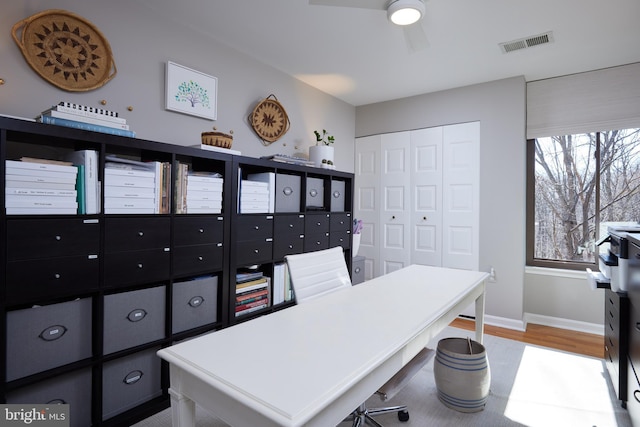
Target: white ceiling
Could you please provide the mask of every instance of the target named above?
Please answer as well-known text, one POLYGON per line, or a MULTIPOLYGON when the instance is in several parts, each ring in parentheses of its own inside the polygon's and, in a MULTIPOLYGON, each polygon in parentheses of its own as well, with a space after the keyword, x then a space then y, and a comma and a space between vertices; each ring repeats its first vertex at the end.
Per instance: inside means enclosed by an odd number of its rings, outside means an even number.
POLYGON ((136 0, 151 8, 218 41, 274 67, 346 102, 356 106, 522 75, 528 81, 627 64, 640 61, 640 0, 426 0, 426 18, 421 22, 430 42, 427 49, 411 54, 407 48, 402 29, 387 21, 386 11, 354 8, 309 5, 307 0, 136 0), (553 31, 554 43, 503 54, 498 44, 546 32, 553 31))

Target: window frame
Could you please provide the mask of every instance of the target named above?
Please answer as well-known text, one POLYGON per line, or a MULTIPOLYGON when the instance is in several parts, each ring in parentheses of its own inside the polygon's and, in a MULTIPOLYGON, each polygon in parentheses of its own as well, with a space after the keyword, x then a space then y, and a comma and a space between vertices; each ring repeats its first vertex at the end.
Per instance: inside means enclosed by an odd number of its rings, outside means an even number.
MULTIPOLYGON (((538 138, 528 138, 526 149, 526 228, 525 237, 526 243, 525 260, 526 266, 548 268, 584 271, 587 267, 595 270, 599 270, 599 261, 597 255, 592 262, 543 259, 534 257, 535 251, 535 140, 538 138)), ((594 155, 596 163, 596 167, 594 179, 596 180, 595 199, 595 229, 598 230, 600 223, 600 144, 601 132, 596 131, 596 146, 594 155)))

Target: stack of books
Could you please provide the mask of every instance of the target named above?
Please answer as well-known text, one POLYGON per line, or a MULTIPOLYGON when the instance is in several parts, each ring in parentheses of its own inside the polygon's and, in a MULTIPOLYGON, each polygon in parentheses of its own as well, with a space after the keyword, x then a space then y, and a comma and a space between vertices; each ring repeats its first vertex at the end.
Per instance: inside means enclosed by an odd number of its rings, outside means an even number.
POLYGON ((241 180, 240 184, 239 201, 238 207, 241 214, 252 213, 273 213, 275 210, 275 173, 270 172, 251 174, 247 175, 247 179, 241 180))
POLYGON ((5 199, 6 215, 29 215, 78 214, 77 192, 76 188, 77 182, 78 169, 70 163, 44 159, 28 158, 24 157, 19 160, 6 160, 5 174, 5 199))
POLYGON ((135 137, 135 132, 131 130, 125 119, 119 116, 117 112, 66 102, 60 102, 59 104, 43 111, 40 116, 36 117, 36 121, 44 123, 86 130, 116 135, 131 137, 135 137))
POLYGON ((270 306, 270 278, 262 274, 262 272, 252 272, 250 273, 238 273, 236 276, 236 289, 235 312, 236 317, 256 311, 270 306))
POLYGON ((219 173, 211 172, 202 172, 189 170, 189 164, 178 162, 175 184, 175 212, 179 214, 188 214, 209 213, 218 214, 222 212, 222 198, 224 179, 219 173))
POLYGON ((272 155, 263 156, 260 158, 275 161, 285 163, 302 165, 307 166, 315 166, 315 162, 307 159, 295 156, 288 155, 282 154, 274 154, 272 155))
POLYGON ((157 161, 145 162, 117 157, 109 154, 105 159, 104 182, 104 211, 108 214, 164 214, 170 212, 170 202, 169 198, 170 186, 170 163, 157 161))

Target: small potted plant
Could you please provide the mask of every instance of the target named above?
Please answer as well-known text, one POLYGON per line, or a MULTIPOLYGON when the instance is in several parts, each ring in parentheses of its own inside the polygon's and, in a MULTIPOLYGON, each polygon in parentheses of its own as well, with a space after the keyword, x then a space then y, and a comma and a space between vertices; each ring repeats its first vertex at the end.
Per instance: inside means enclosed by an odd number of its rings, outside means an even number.
POLYGON ((316 139, 316 145, 309 147, 309 159, 314 162, 316 167, 326 167, 329 165, 333 166, 334 154, 334 148, 332 145, 335 141, 334 136, 330 135, 324 128, 321 133, 315 129, 314 132, 316 139))

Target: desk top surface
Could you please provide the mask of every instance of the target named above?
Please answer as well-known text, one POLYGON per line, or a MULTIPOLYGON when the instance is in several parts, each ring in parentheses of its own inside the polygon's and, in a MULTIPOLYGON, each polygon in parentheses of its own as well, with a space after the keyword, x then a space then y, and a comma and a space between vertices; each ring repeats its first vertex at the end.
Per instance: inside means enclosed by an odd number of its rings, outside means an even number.
POLYGON ((157 354, 172 364, 204 380, 212 386, 240 400, 261 407, 264 412, 289 420, 309 417, 374 369, 438 319, 463 298, 475 290, 487 278, 487 273, 414 265, 302 304, 162 349, 157 354))

